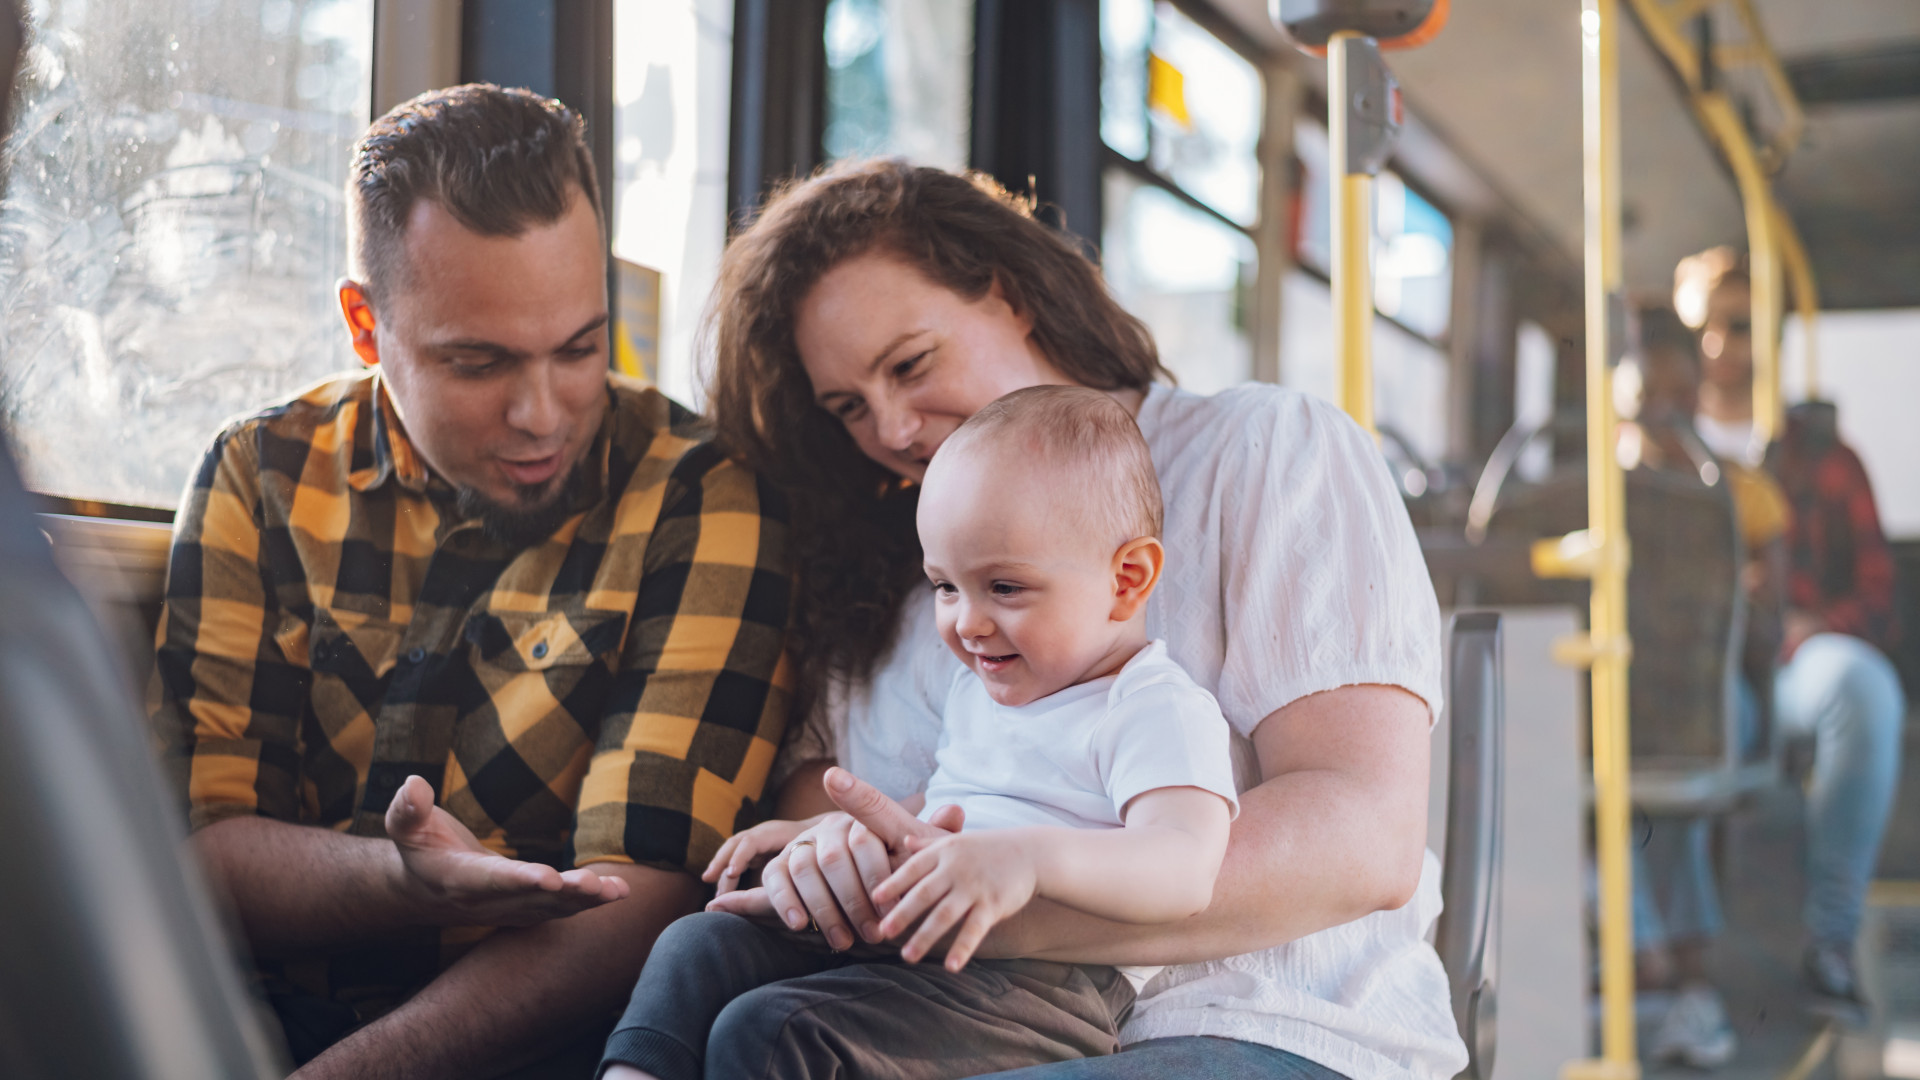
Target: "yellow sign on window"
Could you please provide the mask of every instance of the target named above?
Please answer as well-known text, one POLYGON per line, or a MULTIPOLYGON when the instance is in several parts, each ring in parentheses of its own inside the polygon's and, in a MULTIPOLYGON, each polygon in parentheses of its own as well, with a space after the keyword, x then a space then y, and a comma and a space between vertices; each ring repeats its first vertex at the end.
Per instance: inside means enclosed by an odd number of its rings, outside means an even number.
POLYGON ((1193 122, 1187 106, 1183 73, 1174 65, 1157 55, 1148 54, 1148 104, 1150 109, 1157 112, 1188 130, 1193 129, 1193 122))
POLYGON ((659 364, 660 304, 662 275, 659 271, 622 259, 615 259, 617 292, 612 333, 613 365, 617 371, 657 385, 659 364))

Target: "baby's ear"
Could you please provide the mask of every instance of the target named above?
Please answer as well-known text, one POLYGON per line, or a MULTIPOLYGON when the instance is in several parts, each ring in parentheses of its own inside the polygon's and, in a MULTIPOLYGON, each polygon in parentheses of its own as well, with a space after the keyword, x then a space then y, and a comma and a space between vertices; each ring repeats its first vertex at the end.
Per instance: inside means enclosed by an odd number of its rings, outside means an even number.
POLYGON ((1128 541, 1117 550, 1113 558, 1114 604, 1112 620, 1122 622, 1129 621, 1143 611, 1160 578, 1165 559, 1165 549, 1157 538, 1145 536, 1128 541))

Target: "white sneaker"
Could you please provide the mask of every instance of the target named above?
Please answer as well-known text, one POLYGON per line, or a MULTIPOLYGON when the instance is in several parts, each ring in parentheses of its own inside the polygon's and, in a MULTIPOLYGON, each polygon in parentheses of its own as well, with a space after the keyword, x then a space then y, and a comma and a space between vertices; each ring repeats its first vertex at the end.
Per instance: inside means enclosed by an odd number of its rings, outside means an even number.
POLYGON ((1701 1069, 1714 1069, 1725 1065, 1735 1056, 1737 1040, 1728 1020, 1724 1006, 1717 991, 1708 986, 1691 986, 1679 992, 1660 1023, 1651 1045, 1651 1056, 1658 1062, 1675 1062, 1701 1069))

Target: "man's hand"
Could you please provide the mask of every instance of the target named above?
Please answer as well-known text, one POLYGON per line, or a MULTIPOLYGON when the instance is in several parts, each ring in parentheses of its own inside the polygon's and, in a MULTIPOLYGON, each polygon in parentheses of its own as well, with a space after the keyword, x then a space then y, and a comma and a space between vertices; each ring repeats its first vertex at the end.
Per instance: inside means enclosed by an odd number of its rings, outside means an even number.
MULTIPOLYGON (((725 841, 702 874, 702 881, 716 884, 716 896, 724 896, 735 891, 742 876, 754 866, 765 862, 768 857, 779 852, 809 828, 827 816, 823 814, 801 821, 778 820, 766 822, 735 834, 725 841)), ((709 910, 721 910, 709 906, 709 910)))
MULTIPOLYGON (((907 837, 918 837, 923 843, 960 831, 963 815, 958 807, 941 807, 929 822, 922 822, 906 807, 837 766, 827 771, 822 782, 828 796, 844 812, 826 815, 802 833, 762 869, 762 882, 773 913, 793 931, 807 928, 810 916, 833 949, 849 949, 855 941, 853 927, 859 927, 859 938, 876 945, 885 939, 869 893, 908 856, 907 837)), ((714 909, 751 915, 747 909, 718 904, 714 909)))
POLYGON ((405 875, 404 889, 434 924, 504 927, 527 926, 570 915, 627 897, 629 889, 625 880, 581 868, 562 873, 549 866, 511 859, 487 849, 454 817, 434 802, 431 786, 419 776, 410 776, 396 793, 386 815, 386 830, 399 852, 405 875))
POLYGON ((887 913, 879 929, 889 939, 921 923, 901 950, 903 959, 916 963, 957 927, 957 936, 947 950, 945 965, 949 971, 959 972, 991 928, 1025 906, 1037 891, 1038 871, 1030 852, 1013 832, 991 831, 956 834, 933 840, 899 866, 895 873, 873 890, 872 901, 887 913))

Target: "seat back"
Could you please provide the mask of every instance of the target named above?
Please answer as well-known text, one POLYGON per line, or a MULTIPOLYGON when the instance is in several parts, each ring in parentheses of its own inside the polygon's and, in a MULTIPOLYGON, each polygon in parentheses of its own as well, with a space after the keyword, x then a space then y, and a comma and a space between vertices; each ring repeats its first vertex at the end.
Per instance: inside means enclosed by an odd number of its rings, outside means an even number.
POLYGON ((40 527, 52 542, 55 564, 79 590, 103 631, 114 641, 137 690, 143 693, 154 662, 156 630, 161 611, 171 540, 171 525, 156 522, 45 513, 37 515, 40 527))
POLYGON ((146 724, 130 690, 131 679, 78 593, 57 570, 5 449, 0 448, 0 864, 0 1002, 0 1077, 266 1077, 275 1074, 271 1050, 248 1010, 233 949, 214 918, 203 884, 186 855, 180 808, 160 783, 146 724))
MULTIPOLYGON (((1625 474, 1631 565, 1628 577, 1628 627, 1634 650, 1628 679, 1634 803, 1649 812, 1679 814, 1715 813, 1729 808, 1741 795, 1768 781, 1771 771, 1765 747, 1746 757, 1739 739, 1735 684, 1747 610, 1738 575, 1745 556, 1728 484, 1705 484, 1693 473, 1640 468, 1625 474)), ((1561 535, 1587 526, 1586 485, 1582 476, 1565 473, 1542 484, 1513 489, 1492 513, 1488 533, 1534 538, 1561 535)), ((1588 586, 1585 581, 1539 581, 1525 586, 1526 595, 1498 593, 1489 599, 1505 603, 1586 602, 1588 586)))
POLYGON ((1493 1067, 1496 1033, 1501 884, 1504 726, 1500 616, 1489 611, 1455 615, 1450 633, 1448 706, 1449 760, 1445 853, 1442 883, 1444 909, 1437 928, 1436 946, 1449 977, 1454 1016, 1469 1051, 1469 1068, 1459 1075, 1474 1080, 1489 1080, 1493 1067))

